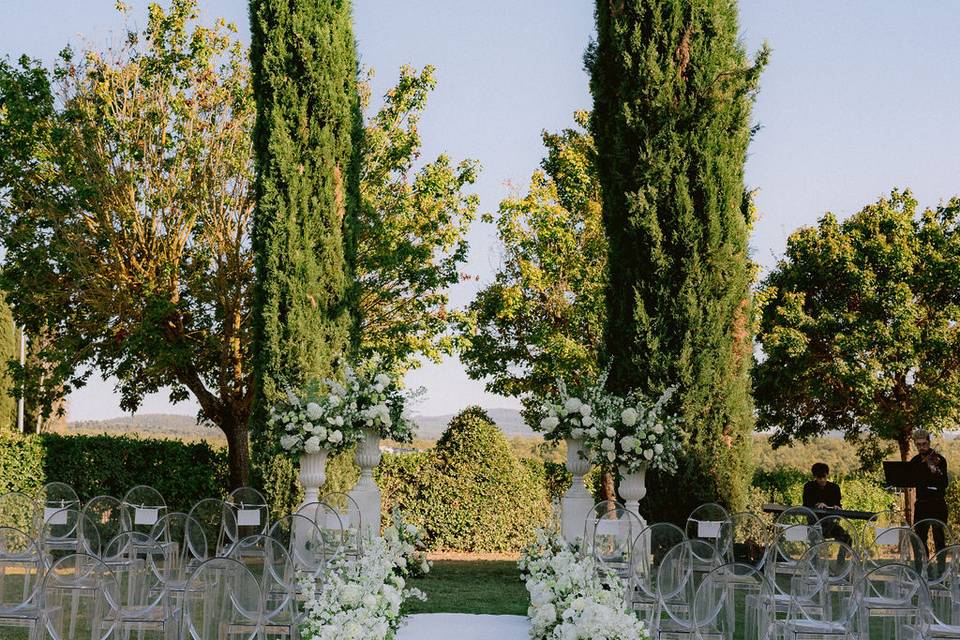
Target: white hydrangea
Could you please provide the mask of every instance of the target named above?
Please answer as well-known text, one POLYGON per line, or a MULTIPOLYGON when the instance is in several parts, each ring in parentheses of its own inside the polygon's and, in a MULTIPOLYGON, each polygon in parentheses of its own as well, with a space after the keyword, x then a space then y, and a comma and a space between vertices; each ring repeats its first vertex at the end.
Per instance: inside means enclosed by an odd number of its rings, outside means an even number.
POLYGON ((632 407, 628 407, 621 412, 621 421, 625 426, 630 427, 636 425, 639 415, 637 411, 632 407))

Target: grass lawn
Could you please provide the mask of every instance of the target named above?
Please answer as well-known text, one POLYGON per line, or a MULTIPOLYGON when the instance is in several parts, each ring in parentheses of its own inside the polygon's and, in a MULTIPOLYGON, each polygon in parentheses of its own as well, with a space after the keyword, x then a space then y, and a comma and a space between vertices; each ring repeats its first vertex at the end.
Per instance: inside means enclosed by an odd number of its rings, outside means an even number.
POLYGON ((430 572, 425 578, 409 581, 409 586, 421 589, 427 596, 427 602, 412 600, 405 603, 405 611, 412 613, 429 613, 448 612, 453 613, 526 615, 529 602, 528 594, 522 581, 515 561, 469 560, 439 560, 434 562, 430 572))

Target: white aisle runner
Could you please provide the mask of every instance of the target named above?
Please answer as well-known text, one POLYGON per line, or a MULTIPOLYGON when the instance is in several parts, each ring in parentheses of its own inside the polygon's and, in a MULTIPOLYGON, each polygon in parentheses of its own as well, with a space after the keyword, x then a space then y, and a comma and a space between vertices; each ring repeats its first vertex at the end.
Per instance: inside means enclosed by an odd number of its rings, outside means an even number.
POLYGON ((409 617, 399 631, 397 640, 527 640, 529 636, 529 622, 525 616, 460 614, 450 613, 437 613, 435 614, 414 614, 409 617))

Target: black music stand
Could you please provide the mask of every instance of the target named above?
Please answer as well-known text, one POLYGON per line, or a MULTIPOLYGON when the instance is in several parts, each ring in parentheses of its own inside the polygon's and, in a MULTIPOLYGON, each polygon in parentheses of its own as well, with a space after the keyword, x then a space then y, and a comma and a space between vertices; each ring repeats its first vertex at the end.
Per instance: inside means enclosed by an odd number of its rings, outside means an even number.
POLYGON ((886 486, 900 488, 908 488, 920 486, 916 475, 915 468, 909 462, 895 461, 884 461, 883 466, 886 486))

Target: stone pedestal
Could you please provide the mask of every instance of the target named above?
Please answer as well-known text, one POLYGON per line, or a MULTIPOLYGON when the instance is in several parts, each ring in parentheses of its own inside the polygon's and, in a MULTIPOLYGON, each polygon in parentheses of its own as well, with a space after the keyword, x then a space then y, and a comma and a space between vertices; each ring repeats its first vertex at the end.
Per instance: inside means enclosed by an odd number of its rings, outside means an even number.
POLYGON ((358 482, 350 492, 350 496, 354 499, 358 506, 361 518, 361 534, 365 536, 379 536, 380 532, 381 504, 381 493, 373 476, 373 471, 380 462, 381 456, 379 448, 380 438, 378 432, 372 429, 363 428, 364 440, 357 445, 355 459, 360 469, 360 476, 358 482))
POLYGON ((562 513, 561 526, 561 532, 563 537, 567 542, 571 543, 584 536, 585 519, 592 509, 594 504, 594 499, 585 487, 583 478, 589 471, 591 467, 588 457, 589 452, 584 450, 583 443, 580 439, 567 438, 566 442, 567 448, 567 468, 572 476, 572 483, 570 489, 564 494, 561 504, 562 513))
POLYGON ((326 448, 311 454, 303 454, 300 459, 300 468, 299 475, 301 483, 304 488, 304 505, 309 503, 318 501, 319 497, 319 490, 326 480, 325 468, 329 452, 326 448))
POLYGON ((628 511, 640 518, 638 502, 646 496, 645 477, 649 464, 645 462, 641 464, 637 471, 630 473, 626 467, 620 467, 620 475, 619 494, 624 500, 624 505, 628 511))

